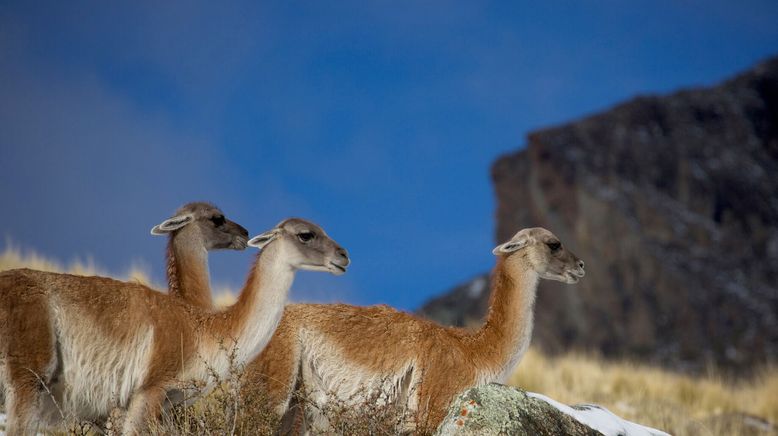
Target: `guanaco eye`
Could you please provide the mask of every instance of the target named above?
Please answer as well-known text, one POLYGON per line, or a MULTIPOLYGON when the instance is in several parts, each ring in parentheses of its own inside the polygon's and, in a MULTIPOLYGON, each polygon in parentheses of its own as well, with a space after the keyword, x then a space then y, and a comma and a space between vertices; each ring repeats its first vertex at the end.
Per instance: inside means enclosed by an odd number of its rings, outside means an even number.
POLYGON ((552 252, 554 252, 560 249, 561 247, 561 243, 558 241, 551 241, 553 242, 548 242, 546 245, 549 247, 552 252))
POLYGON ((225 223, 225 219, 223 215, 218 215, 220 216, 215 216, 211 218, 211 220, 216 227, 220 227, 221 226, 225 223))
POLYGON ((304 243, 310 242, 311 240, 315 239, 315 233, 311 232, 302 232, 297 235, 299 240, 304 243))

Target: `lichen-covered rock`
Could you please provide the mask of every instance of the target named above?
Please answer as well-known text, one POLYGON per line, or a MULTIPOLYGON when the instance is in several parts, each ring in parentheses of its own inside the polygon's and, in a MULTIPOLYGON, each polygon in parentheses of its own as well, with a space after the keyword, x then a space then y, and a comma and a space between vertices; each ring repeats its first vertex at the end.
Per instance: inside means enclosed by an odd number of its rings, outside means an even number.
POLYGON ((606 409, 594 405, 566 406, 539 394, 529 393, 516 388, 497 384, 488 384, 467 390, 453 402, 448 414, 436 433, 438 436, 461 435, 491 435, 542 436, 546 435, 597 436, 669 436, 664 432, 627 421, 620 418, 606 409))
POLYGON ((495 384, 490 384, 481 387, 469 389, 453 403, 446 418, 438 430, 437 435, 541 435, 602 436, 600 432, 590 428, 568 415, 560 412, 547 402, 530 397, 524 392, 517 389, 495 384))

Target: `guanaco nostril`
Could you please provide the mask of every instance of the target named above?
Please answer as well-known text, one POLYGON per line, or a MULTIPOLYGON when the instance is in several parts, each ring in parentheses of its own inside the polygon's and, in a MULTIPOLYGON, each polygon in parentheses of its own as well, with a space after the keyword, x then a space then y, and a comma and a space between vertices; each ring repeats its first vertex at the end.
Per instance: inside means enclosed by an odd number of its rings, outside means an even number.
POLYGON ((346 250, 342 248, 340 248, 336 250, 336 252, 337 254, 346 259, 348 259, 348 254, 346 250))
POLYGON ((582 269, 584 269, 584 261, 580 260, 579 259, 578 266, 582 269))

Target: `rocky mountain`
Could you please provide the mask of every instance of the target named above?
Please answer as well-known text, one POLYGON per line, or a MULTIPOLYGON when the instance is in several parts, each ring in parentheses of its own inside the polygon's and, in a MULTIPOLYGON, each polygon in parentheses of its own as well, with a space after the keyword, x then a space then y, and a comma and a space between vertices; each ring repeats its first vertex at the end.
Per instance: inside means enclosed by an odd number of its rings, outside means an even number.
MULTIPOLYGON (((496 241, 505 241, 523 227, 542 226, 551 230, 586 263, 587 276, 575 287, 542 280, 536 305, 534 342, 550 353, 569 349, 596 350, 607 356, 631 357, 694 370, 711 365, 740 370, 778 357, 778 56, 715 87, 679 91, 667 96, 641 96, 602 113, 575 122, 529 134, 527 147, 498 159, 491 168, 497 200, 496 241)), ((452 325, 478 324, 488 304, 488 275, 483 275, 424 305, 418 313, 452 325)))

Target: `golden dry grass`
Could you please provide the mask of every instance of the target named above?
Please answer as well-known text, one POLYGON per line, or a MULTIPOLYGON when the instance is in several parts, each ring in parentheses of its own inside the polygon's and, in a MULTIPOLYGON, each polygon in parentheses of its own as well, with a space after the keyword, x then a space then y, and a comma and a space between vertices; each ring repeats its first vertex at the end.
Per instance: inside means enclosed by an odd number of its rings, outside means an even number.
POLYGON ((546 356, 536 350, 530 349, 510 379, 511 384, 529 391, 541 393, 566 404, 593 403, 602 405, 623 418, 669 432, 675 435, 711 435, 744 434, 747 430, 738 427, 741 414, 758 416, 774 423, 778 421, 778 367, 773 366, 756 371, 752 378, 735 382, 726 380, 716 375, 694 377, 647 365, 621 361, 615 362, 573 353, 555 357, 546 356))
POLYGON ((93 259, 89 258, 84 260, 80 259, 75 259, 66 265, 63 263, 41 255, 32 250, 22 250, 21 248, 10 243, 7 243, 5 248, 0 254, 0 271, 21 268, 27 268, 45 271, 58 272, 63 272, 72 274, 88 276, 92 275, 111 276, 121 280, 132 280, 149 285, 151 281, 148 271, 137 265, 132 265, 124 274, 116 276, 110 274, 96 265, 93 259))

